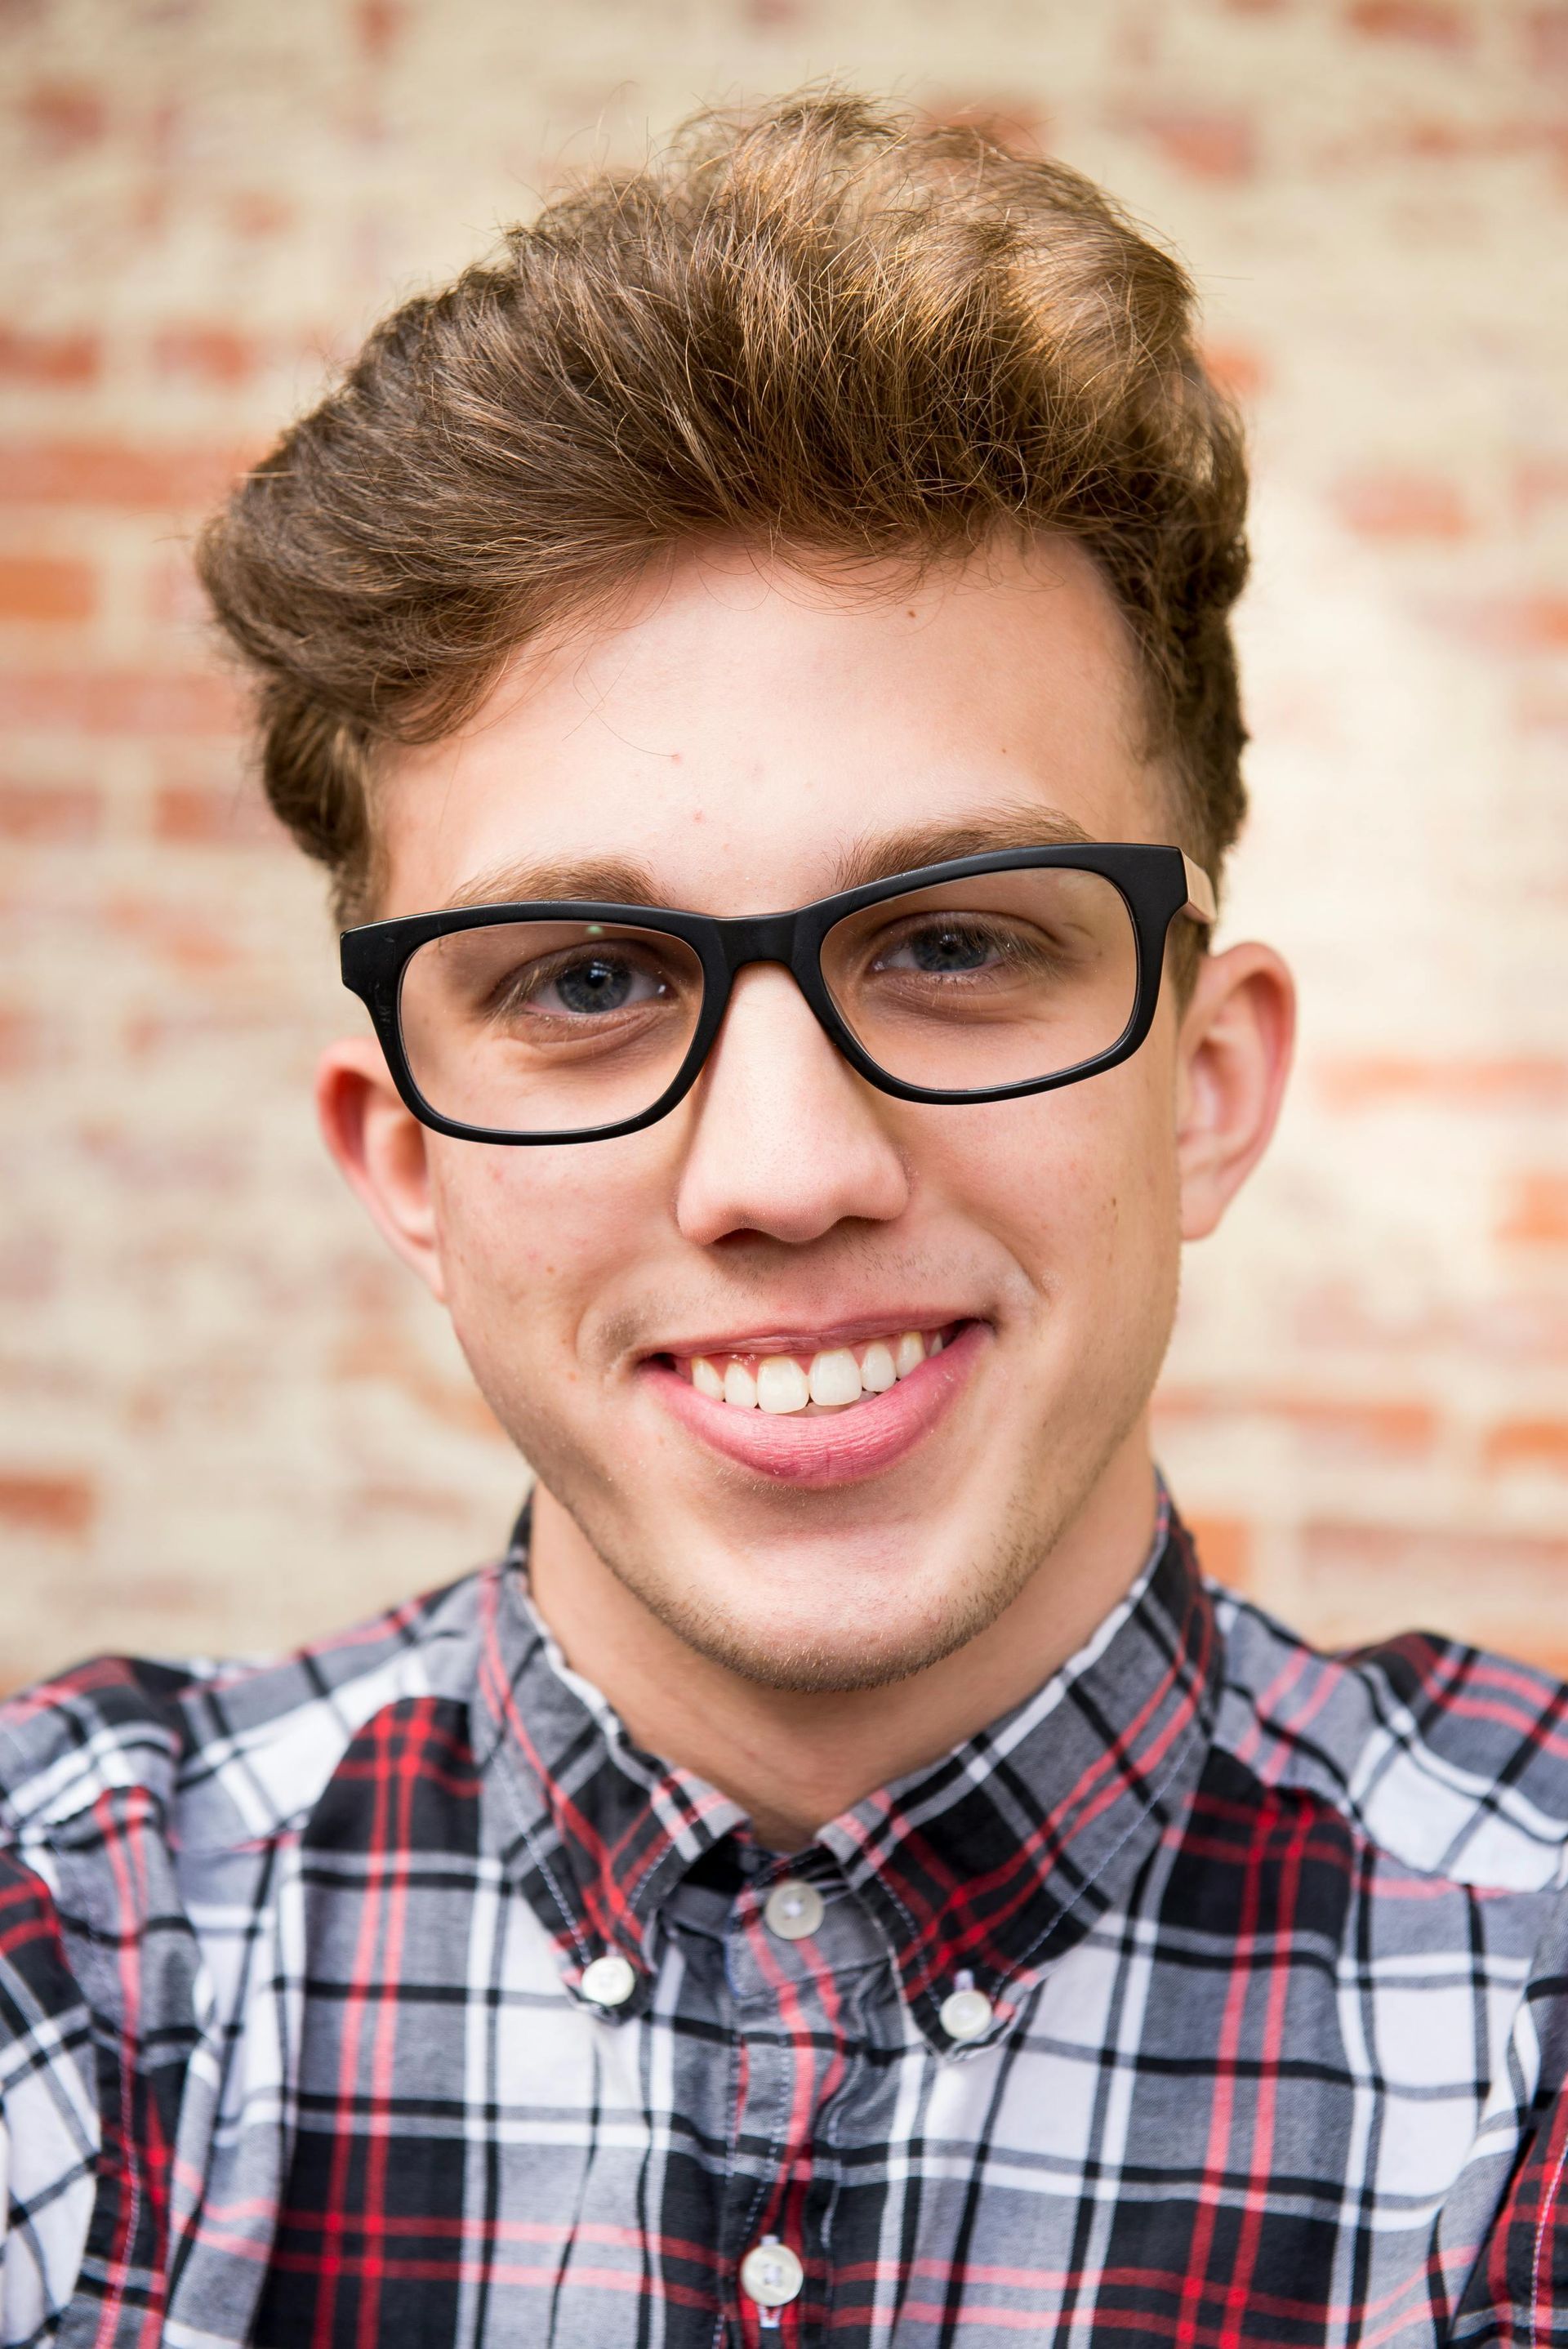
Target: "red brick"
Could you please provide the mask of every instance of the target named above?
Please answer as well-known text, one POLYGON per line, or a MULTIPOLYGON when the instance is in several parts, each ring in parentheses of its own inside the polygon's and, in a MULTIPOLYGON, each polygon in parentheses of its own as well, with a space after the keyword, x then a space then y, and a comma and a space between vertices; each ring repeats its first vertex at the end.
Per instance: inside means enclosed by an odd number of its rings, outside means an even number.
POLYGON ((268 807, 264 795, 254 783, 235 774, 225 784, 170 783, 158 786, 153 794, 150 826, 156 837, 174 844, 228 847, 249 843, 280 846, 287 837, 268 807))
POLYGON ((45 1037, 43 1021, 36 1012, 23 1006, 0 1004, 0 1078, 25 1074, 42 1063, 45 1057, 45 1037))
POLYGON ((1474 31, 1467 12, 1445 0, 1352 0, 1346 20, 1353 30, 1377 38, 1406 40, 1451 51, 1469 47, 1474 31))
POLYGON ((1474 522, 1456 484, 1439 476, 1382 471, 1346 479, 1335 491, 1335 504, 1342 520, 1360 536, 1384 540, 1455 540, 1470 534, 1474 522))
POLYGON ((428 1482, 375 1480, 350 1486, 344 1492, 340 1506, 345 1521, 355 1526, 372 1518, 390 1519, 394 1524, 415 1521, 431 1525, 463 1526, 469 1516, 469 1501, 460 1492, 440 1489, 428 1482))
POLYGON ((352 14, 353 32, 356 46, 370 63, 377 65, 387 62, 405 28, 405 11, 398 0, 356 0, 352 14))
POLYGON ((156 368, 166 377, 190 379, 212 388, 232 388, 253 379, 264 366, 266 354, 257 339, 223 327, 188 325, 164 329, 154 336, 152 350, 156 368))
POLYGON ((49 80, 38 82, 22 97, 20 116, 41 147, 56 156, 63 156, 100 140, 108 126, 108 109, 103 92, 88 84, 62 80, 49 80))
POLYGON ((1254 1417, 1284 1422, 1335 1446, 1379 1454, 1418 1454, 1431 1448, 1438 1424, 1436 1410, 1423 1399, 1327 1395, 1297 1388, 1237 1387, 1162 1386, 1156 1399, 1157 1416, 1166 1419, 1213 1422, 1254 1417))
POLYGON ((1487 1559, 1522 1570, 1568 1571, 1568 1539, 1524 1535, 1491 1535, 1445 1526, 1376 1524, 1334 1519, 1310 1520, 1304 1528, 1304 1555, 1309 1567, 1349 1567, 1365 1571, 1420 1569, 1426 1563, 1439 1570, 1458 1566, 1468 1572, 1487 1559))
POLYGON ((1501 1110, 1553 1108, 1568 1103, 1568 1060, 1542 1054, 1480 1060, 1460 1058, 1447 1060, 1397 1056, 1348 1057, 1317 1061, 1313 1070, 1313 1081, 1326 1106, 1346 1111, 1417 1103, 1470 1109, 1491 1107, 1501 1110))
MULTIPOLYGON (((128 1061, 140 1066, 163 1061, 172 1062, 180 1072, 189 1072, 194 1052, 215 1046, 255 1059, 258 1050, 276 1034, 275 1016, 263 1003, 226 1009, 215 1008, 203 992, 187 1005, 128 1016, 117 1032, 117 1043, 128 1061)), ((231 972, 240 958, 218 942, 184 936, 157 949, 157 959, 184 978, 208 979, 231 972)))
POLYGON ((468 1382, 441 1376, 413 1344, 396 1316, 404 1300, 394 1292, 393 1309, 389 1314, 373 1291, 368 1310, 335 1348, 330 1363, 334 1377, 346 1381, 376 1381, 392 1385, 434 1422, 462 1433, 505 1441, 489 1407, 477 1389, 468 1382))
POLYGON ((1003 96, 934 97, 924 109, 930 119, 940 126, 975 129, 1007 145, 1037 150, 1043 145, 1047 130, 1047 119, 1040 109, 1021 101, 1017 92, 1003 96))
POLYGON ((1568 6, 1556 5, 1537 6, 1528 12, 1525 20, 1527 52, 1532 71, 1538 75, 1568 78, 1568 6))
POLYGON ((1528 523, 1568 502, 1568 457, 1542 454, 1525 459, 1516 466, 1513 480, 1513 507, 1520 519, 1528 523))
POLYGON ((1433 605, 1433 617, 1449 631, 1482 648, 1512 655, 1554 654, 1568 649, 1568 595, 1567 592, 1491 597, 1485 602, 1444 602, 1433 605))
POLYGON ((89 617, 97 605, 96 579, 89 564, 59 557, 0 556, 0 620, 48 621, 78 621, 89 617))
POLYGON ((1202 1569, 1230 1588, 1244 1594, 1252 1592, 1255 1584, 1252 1530, 1241 1518, 1200 1515, 1184 1518, 1195 1542, 1202 1569))
POLYGON ((193 447, 188 443, 164 448, 133 445, 121 442, 75 440, 0 443, 0 501, 107 508, 126 511, 201 510, 223 493, 253 460, 253 453, 233 448, 193 447))
POLYGON ((88 1530, 97 1514, 98 1497, 91 1481, 84 1475, 43 1476, 22 1473, 0 1474, 0 1521, 17 1530, 77 1537, 88 1530))
POLYGON ((294 225, 296 209, 285 199, 271 191, 249 190, 237 192, 229 199, 226 209, 229 222, 238 234, 253 239, 275 237, 294 225))
POLYGON ((1412 1364, 1422 1371, 1444 1352, 1509 1368, 1568 1365, 1568 1299, 1532 1280, 1528 1286, 1501 1284, 1493 1294, 1472 1299, 1448 1293, 1424 1297, 1417 1303, 1391 1307, 1351 1281, 1332 1281, 1307 1294, 1300 1304, 1292 1332, 1295 1340, 1307 1349, 1412 1364))
POLYGON ((1367 1622, 1375 1617, 1386 1630, 1419 1627, 1454 1633, 1517 1655, 1560 1653, 1564 1646, 1563 1610, 1568 1596, 1568 1541, 1550 1537, 1501 1532, 1485 1526, 1464 1528, 1323 1520, 1305 1524, 1299 1554, 1315 1635, 1336 1640, 1364 1638, 1367 1622))
POLYGON ((1257 398, 1269 383, 1270 370, 1261 352, 1252 346, 1229 340, 1205 342, 1202 353, 1204 365, 1214 380, 1235 399, 1248 401, 1257 398))
POLYGON ((101 797, 96 786, 80 783, 52 784, 0 781, 0 839, 50 844, 75 844, 92 839, 98 832, 102 812, 101 797))
POLYGON ((175 673, 72 670, 0 675, 0 727, 57 734, 227 735, 236 730, 243 714, 235 684, 223 673, 175 673))
POLYGON ((0 1238, 0 1300, 8 1305, 39 1304, 56 1298, 60 1292, 61 1247, 57 1237, 46 1229, 35 1226, 0 1238))
POLYGON ((1494 1472, 1514 1467, 1544 1468, 1568 1475, 1568 1421, 1546 1418, 1518 1418, 1502 1421, 1488 1432, 1482 1449, 1483 1465, 1494 1472))
POLYGON ((1568 1175, 1553 1171, 1523 1174, 1515 1183, 1511 1203, 1499 1227, 1499 1237, 1511 1245, 1555 1247, 1568 1245, 1568 1175))
POLYGON ((1254 127, 1249 116, 1227 111, 1178 109, 1146 111, 1140 116, 1138 123, 1171 166, 1190 177, 1209 181, 1235 182, 1253 177, 1258 165, 1254 127))
POLYGON ((0 382, 57 388, 85 385, 98 380, 101 367, 101 346, 98 336, 87 332, 46 334, 0 326, 0 382))
MULTIPOLYGON (((184 913, 154 896, 127 893, 106 899, 99 916, 107 929, 141 943, 151 957, 181 975, 206 974, 232 969, 242 957, 232 934, 215 917, 210 920, 195 913, 184 913)), ((232 1030, 237 1021, 238 1033, 251 1033, 255 1024, 255 1006, 247 1003, 226 1014, 206 999, 200 1007, 199 1022, 205 1032, 232 1030)), ((177 999, 170 999, 167 1009, 177 1016, 182 1009, 177 999)))

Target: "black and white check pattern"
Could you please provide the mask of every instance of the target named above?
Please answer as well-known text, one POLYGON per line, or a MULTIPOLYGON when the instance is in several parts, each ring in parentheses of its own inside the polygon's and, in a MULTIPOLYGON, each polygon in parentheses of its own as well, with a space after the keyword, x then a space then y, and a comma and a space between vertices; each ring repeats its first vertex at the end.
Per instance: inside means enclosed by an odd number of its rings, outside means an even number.
POLYGON ((528 1603, 524 1555, 277 1666, 223 1670, 98 1662, 0 1708, 0 2102, 10 2176, 0 2343, 385 2349, 1014 2349, 1020 2338, 1110 2349, 1567 2342, 1568 1691, 1520 1667, 1421 1636, 1331 1660, 1202 1581, 1173 1516, 1129 1599, 1032 1700, 939 1764, 855 1806, 789 1863, 759 1851, 727 1799, 632 1748, 601 1697, 564 1667, 528 1603), (771 2236, 799 2262, 799 2291, 771 2311, 741 2288, 747 2251, 771 2236), (817 1889, 821 1921, 795 1940, 769 1927, 767 1893, 788 1875, 817 1889), (629 1965, 630 1996, 595 2006, 583 1978, 607 1954, 629 1965), (961 1988, 985 2001, 976 2037, 944 2026, 961 1988))

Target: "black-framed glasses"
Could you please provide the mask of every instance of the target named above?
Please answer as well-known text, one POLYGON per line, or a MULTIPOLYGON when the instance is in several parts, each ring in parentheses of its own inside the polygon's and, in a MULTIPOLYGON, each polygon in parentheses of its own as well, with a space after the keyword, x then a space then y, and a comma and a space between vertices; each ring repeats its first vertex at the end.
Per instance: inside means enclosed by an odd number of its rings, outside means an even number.
POLYGON ((604 1140, 638 1131, 666 1114, 694 1084, 722 1023, 737 973, 760 961, 787 967, 831 1043, 869 1083, 904 1101, 945 1105, 1026 1095, 1079 1081, 1125 1061, 1146 1038, 1157 1006, 1168 926, 1179 915, 1210 925, 1216 908, 1209 876, 1176 846, 1110 843, 995 851, 904 872, 779 915, 728 919, 625 904, 561 900, 481 905, 384 920, 341 934, 343 981, 366 1002, 402 1100, 426 1125, 459 1138, 520 1145, 604 1140))

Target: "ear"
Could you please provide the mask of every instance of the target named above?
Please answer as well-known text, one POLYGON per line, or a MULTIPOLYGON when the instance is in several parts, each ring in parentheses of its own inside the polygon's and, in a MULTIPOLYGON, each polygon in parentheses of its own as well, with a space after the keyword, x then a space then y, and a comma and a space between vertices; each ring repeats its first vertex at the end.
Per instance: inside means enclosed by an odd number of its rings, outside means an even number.
POLYGON ((1202 959, 1193 991, 1183 1014, 1178 1039, 1177 1141, 1181 1236, 1186 1241, 1205 1237, 1217 1226, 1232 1197, 1259 1160, 1274 1130, 1290 1065, 1295 1029, 1295 988, 1287 966, 1268 946, 1247 943, 1202 959))
POLYGON ((438 1299, 446 1299, 433 1209, 427 1129, 406 1108, 395 1088, 379 1046, 370 1038, 349 1038, 327 1047, 318 1066, 315 1089, 318 1120, 330 1154, 392 1247, 418 1272, 438 1299))

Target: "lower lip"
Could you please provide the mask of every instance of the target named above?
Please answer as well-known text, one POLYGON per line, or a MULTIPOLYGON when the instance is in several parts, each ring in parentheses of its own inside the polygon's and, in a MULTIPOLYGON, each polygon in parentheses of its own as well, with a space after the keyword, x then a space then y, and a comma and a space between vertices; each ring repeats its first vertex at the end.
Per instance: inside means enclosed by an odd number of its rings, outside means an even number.
POLYGON ((963 1390, 991 1333, 986 1323, 966 1322, 952 1340, 891 1390, 831 1414, 774 1414, 742 1409, 701 1396, 688 1381, 665 1361, 649 1361, 639 1371, 674 1416, 707 1444, 753 1473, 791 1486, 822 1490, 867 1479, 899 1464, 932 1433, 963 1390))

